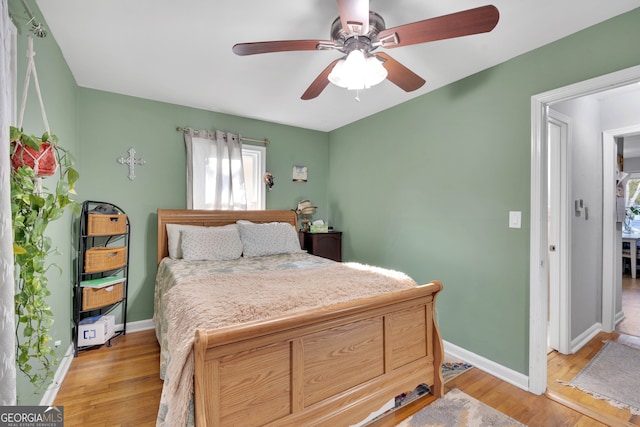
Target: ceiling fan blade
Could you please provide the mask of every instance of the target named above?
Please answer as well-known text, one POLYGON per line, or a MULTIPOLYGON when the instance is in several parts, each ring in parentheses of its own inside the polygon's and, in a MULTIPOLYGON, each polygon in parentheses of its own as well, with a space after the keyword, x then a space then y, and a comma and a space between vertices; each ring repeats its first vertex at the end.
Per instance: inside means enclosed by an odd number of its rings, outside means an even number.
POLYGON ((337 0, 340 17, 343 29, 348 33, 361 35, 369 33, 369 0, 337 0))
POLYGON ((376 57, 382 60, 383 66, 388 72, 387 79, 399 87, 407 92, 413 91, 420 88, 425 84, 425 80, 397 61, 385 53, 380 52, 375 54, 376 57))
POLYGON ((328 77, 331 72, 335 66, 342 58, 338 58, 329 64, 316 78, 307 89, 301 97, 302 100, 309 100, 315 98, 326 88, 329 83, 328 77))
POLYGON ((336 45, 334 41, 318 40, 285 40, 283 41, 251 42, 252 43, 239 43, 233 46, 233 52, 240 56, 275 52, 294 51, 300 51, 324 49, 329 49, 336 45))
POLYGON ((481 7, 399 26, 381 31, 377 38, 385 48, 391 48, 458 37, 491 31, 497 24, 499 19, 499 11, 494 5, 489 5, 481 7))

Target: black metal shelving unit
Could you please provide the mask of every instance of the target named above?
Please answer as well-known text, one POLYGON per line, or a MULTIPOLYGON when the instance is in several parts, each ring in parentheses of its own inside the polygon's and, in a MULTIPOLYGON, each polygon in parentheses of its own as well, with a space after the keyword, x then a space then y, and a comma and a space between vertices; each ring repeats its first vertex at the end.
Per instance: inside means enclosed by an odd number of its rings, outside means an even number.
POLYGON ((79 351, 110 345, 113 338, 126 334, 126 324, 129 269, 130 223, 129 218, 125 211, 113 203, 90 200, 83 202, 79 225, 79 236, 76 273, 76 278, 73 291, 73 319, 72 334, 75 357, 79 351), (102 344, 83 346, 79 345, 80 322, 87 317, 115 314, 117 309, 121 309, 122 327, 118 330, 102 344), (113 283, 102 286, 100 282, 113 283), (88 286, 93 282, 95 286, 88 286))

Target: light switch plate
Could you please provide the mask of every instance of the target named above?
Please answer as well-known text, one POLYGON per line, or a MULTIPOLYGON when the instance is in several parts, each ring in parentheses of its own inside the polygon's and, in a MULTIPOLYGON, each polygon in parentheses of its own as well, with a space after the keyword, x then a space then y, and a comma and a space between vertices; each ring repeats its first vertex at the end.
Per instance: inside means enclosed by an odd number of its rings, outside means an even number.
POLYGON ((521 228, 521 212, 519 211, 510 211, 509 214, 509 228, 521 228))

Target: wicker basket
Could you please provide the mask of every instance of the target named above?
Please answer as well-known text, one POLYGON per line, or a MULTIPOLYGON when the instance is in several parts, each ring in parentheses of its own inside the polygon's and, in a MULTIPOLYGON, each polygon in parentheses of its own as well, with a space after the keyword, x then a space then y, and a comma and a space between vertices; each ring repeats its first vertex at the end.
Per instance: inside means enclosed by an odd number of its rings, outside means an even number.
POLYGON ((87 234, 90 236, 101 236, 121 234, 126 233, 127 227, 127 216, 124 214, 109 215, 101 214, 88 214, 88 221, 87 234))
POLYGON ((127 248, 124 246, 120 247, 97 247, 91 248, 85 251, 84 268, 84 272, 88 273, 99 272, 118 269, 125 266, 127 261, 127 248))
POLYGON ((82 310, 90 310, 116 303, 124 298, 124 282, 120 282, 113 285, 102 288, 95 289, 95 288, 84 287, 82 293, 82 310))

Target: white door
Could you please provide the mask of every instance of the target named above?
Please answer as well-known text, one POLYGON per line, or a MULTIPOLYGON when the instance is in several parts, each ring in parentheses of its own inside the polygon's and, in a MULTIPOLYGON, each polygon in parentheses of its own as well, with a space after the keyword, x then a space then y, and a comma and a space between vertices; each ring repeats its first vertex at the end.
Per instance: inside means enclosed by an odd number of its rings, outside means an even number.
POLYGON ((568 151, 570 136, 570 118, 550 109, 548 121, 548 182, 548 252, 549 284, 548 343, 550 348, 565 354, 570 354, 570 267, 569 263, 571 250, 569 242, 570 226, 568 207, 569 206, 570 166, 568 151))

